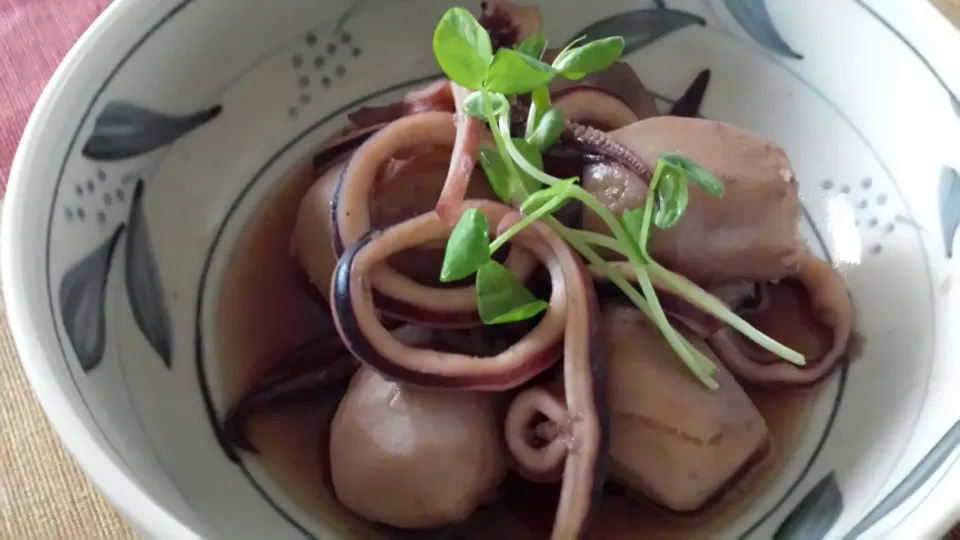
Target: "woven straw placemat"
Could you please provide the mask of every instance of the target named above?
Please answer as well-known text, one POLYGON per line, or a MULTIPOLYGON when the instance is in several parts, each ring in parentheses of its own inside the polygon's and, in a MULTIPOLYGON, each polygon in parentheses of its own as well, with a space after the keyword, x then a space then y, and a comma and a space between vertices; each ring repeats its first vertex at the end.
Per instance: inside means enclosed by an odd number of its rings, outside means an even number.
MULTIPOLYGON (((24 376, 9 330, 4 305, 0 303, 0 540, 110 540, 135 538, 134 533, 90 484, 52 431, 24 376)), ((24 125, 41 90, 66 52, 97 15, 109 4, 111 0, 0 0, 0 92, 0 198, 4 193, 11 160, 24 125)))
MULTIPOLYGON (((136 538, 134 533, 88 482, 50 427, 25 378, 9 330, 4 305, 0 302, 0 540, 111 540, 136 538)), ((5 75, 0 81, 0 198, 3 193, 13 152, 27 117, 39 92, 69 46, 109 0, 0 0, 0 45, 4 52, 0 60, 5 75)), ((931 0, 949 18, 960 27, 960 0, 931 0)), ((959 526, 949 536, 949 540, 960 540, 959 526)))
POLYGON ((28 386, 14 347, 4 309, 0 309, 0 538, 13 540, 30 539, 47 540, 126 539, 135 538, 133 533, 87 481, 56 437, 28 386))

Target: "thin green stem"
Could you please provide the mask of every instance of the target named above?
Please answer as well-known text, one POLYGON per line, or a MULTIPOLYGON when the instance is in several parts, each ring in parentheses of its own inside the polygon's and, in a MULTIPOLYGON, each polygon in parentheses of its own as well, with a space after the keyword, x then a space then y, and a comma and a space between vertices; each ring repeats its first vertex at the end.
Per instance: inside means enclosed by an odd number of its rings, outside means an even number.
POLYGON ((654 207, 655 195, 657 186, 663 173, 663 168, 659 161, 654 173, 646 194, 644 214, 639 237, 637 241, 641 255, 648 261, 652 260, 647 249, 649 238, 650 228, 650 224, 655 211, 654 207))
POLYGON ((571 198, 579 201, 601 218, 613 234, 615 239, 624 247, 623 254, 629 258, 632 253, 638 253, 634 246, 635 242, 614 214, 602 203, 592 195, 579 186, 576 185, 571 187, 571 198))
MULTIPOLYGON (((715 387, 716 383, 711 376, 716 366, 676 331, 670 323, 659 302, 647 268, 652 262, 644 247, 637 246, 615 215, 598 200, 579 186, 573 185, 570 192, 571 198, 578 200, 600 217, 615 236, 609 242, 604 240, 605 247, 611 247, 628 258, 636 273, 644 296, 648 298, 644 312, 655 324, 678 355, 697 377, 709 387, 715 387)), ((693 293, 696 297, 688 299, 743 333, 768 350, 794 363, 802 362, 802 356, 758 331, 709 294, 694 286, 685 286, 675 279, 666 278, 664 273, 676 278, 675 274, 657 265, 652 268, 657 276, 683 293, 693 293), (718 304, 722 311, 716 310, 718 304)), ((514 164, 539 182, 552 186, 560 181, 529 163, 505 134, 510 135, 509 117, 501 116, 496 124, 492 119, 492 111, 488 110, 488 121, 502 153, 511 157, 504 160, 510 165, 514 164)), ((628 282, 608 264, 591 261, 599 268, 639 307, 636 297, 642 297, 634 288, 621 285, 628 282)), ((587 244, 575 235, 564 233, 569 229, 557 229, 577 251, 587 257, 584 248, 590 249, 587 244)), ((653 197, 648 197, 644 223, 646 234, 641 231, 641 237, 648 237, 650 216, 653 210, 653 197)), ((516 171, 512 170, 510 175, 516 178, 516 171)), ((656 186, 651 182, 651 192, 656 186)), ((558 224, 553 218, 547 218, 558 224)))
POLYGON ((714 369, 713 363, 697 350, 686 347, 678 347, 679 341, 679 335, 667 319, 645 268, 647 261, 613 213, 597 199, 578 186, 572 186, 571 193, 574 199, 578 200, 594 212, 604 221, 614 234, 621 246, 626 246, 623 253, 628 259, 637 274, 640 285, 652 308, 652 319, 681 358, 689 366, 695 364, 708 365, 714 369))
POLYGON ((533 91, 532 95, 530 111, 528 115, 524 138, 529 139, 539 124, 543 116, 551 107, 551 100, 548 88, 544 86, 533 91))
MULTIPOLYGON (((694 365, 715 368, 712 362, 696 349, 680 346, 680 336, 667 319, 645 268, 645 262, 637 249, 629 249, 633 245, 628 234, 619 223, 609 209, 602 205, 599 201, 577 186, 572 186, 575 199, 579 200, 600 216, 616 234, 621 245, 629 246, 624 254, 634 268, 645 297, 651 308, 651 318, 680 357, 692 370, 694 365)), ((606 273, 611 279, 619 273, 608 265, 606 273)), ((695 369, 694 373, 700 373, 700 369, 695 369)))
POLYGON ((755 328, 750 323, 738 316, 718 299, 688 280, 652 261, 650 265, 650 272, 674 290, 688 301, 728 324, 761 347, 783 359, 798 366, 806 365, 805 357, 800 353, 782 344, 755 328))
POLYGON ((536 180, 549 186, 553 186, 561 180, 554 177, 548 174, 529 163, 519 151, 509 137, 510 129, 509 119, 505 116, 501 116, 498 128, 502 131, 499 135, 501 140, 504 140, 507 155, 512 159, 504 161, 512 161, 516 162, 517 166, 536 180))
POLYGON ((711 361, 701 354, 695 354, 681 342, 680 335, 668 320, 648 274, 641 264, 632 261, 637 272, 637 276, 640 286, 651 307, 654 321, 660 329, 668 343, 673 347, 680 357, 694 372, 699 378, 703 375, 712 375, 711 370, 716 368, 711 361))
POLYGON ((538 209, 515 224, 502 234, 497 237, 490 245, 490 252, 491 256, 502 246, 517 234, 530 225, 548 214, 552 207, 546 203, 538 209))
MULTIPOLYGON (((673 331, 668 334, 658 322, 656 314, 658 310, 661 316, 663 312, 659 306, 655 294, 646 296, 642 295, 606 261, 584 241, 579 236, 578 231, 566 227, 551 216, 543 220, 590 263, 596 266, 608 276, 615 285, 640 309, 642 313, 655 323, 678 355, 696 377, 706 386, 711 389, 718 389, 718 384, 713 377, 717 367, 709 359, 704 356, 682 335, 673 331), (657 304, 652 306, 646 298, 651 298, 657 304)), ((672 330, 664 316, 662 321, 672 330)))
POLYGON ((511 143, 509 136, 509 129, 507 132, 508 135, 505 141, 498 130, 498 124, 489 97, 489 91, 482 88, 485 111, 485 115, 496 143, 498 150, 504 161, 508 170, 508 175, 510 179, 509 188, 511 198, 515 201, 522 201, 527 195, 513 160, 511 159, 506 159, 507 153, 506 141, 511 143))
MULTIPOLYGON (((797 365, 806 365, 803 355, 778 342, 757 329, 730 309, 716 297, 685 278, 663 267, 652 258, 647 258, 647 269, 651 275, 657 278, 672 289, 672 291, 706 312, 737 330, 746 337, 770 352, 787 361, 797 365)), ((587 243, 608 249, 626 257, 626 250, 615 238, 589 231, 577 230, 578 236, 587 243)))
POLYGON ((538 111, 537 106, 535 102, 533 102, 530 107, 527 118, 526 123, 524 134, 525 139, 529 140, 534 132, 538 123, 538 111))
MULTIPOLYGON (((695 349, 684 345, 679 335, 666 318, 649 278, 644 269, 644 261, 638 250, 628 248, 626 255, 637 272, 638 277, 642 276, 640 283, 651 309, 648 314, 678 355, 701 380, 709 374, 710 368, 715 368, 712 362, 695 349)), ((610 210, 594 197, 579 186, 573 185, 571 189, 571 196, 598 214, 622 244, 632 247, 633 243, 629 235, 610 210)), ((507 149, 511 158, 516 161, 518 166, 537 180, 551 186, 556 184, 559 180, 541 171, 528 162, 510 141, 506 141, 507 149)), ((500 129, 509 134, 509 119, 500 117, 500 129)))
POLYGON ((586 243, 579 238, 579 230, 568 228, 551 216, 542 220, 549 226, 586 259, 591 264, 595 266, 610 277, 612 283, 618 286, 628 299, 632 301, 647 317, 652 319, 649 306, 646 300, 639 291, 614 268, 586 243))
POLYGON ((626 255, 626 251, 620 242, 612 237, 590 231, 577 229, 578 230, 574 230, 584 241, 592 245, 596 245, 615 252, 625 257, 626 255))

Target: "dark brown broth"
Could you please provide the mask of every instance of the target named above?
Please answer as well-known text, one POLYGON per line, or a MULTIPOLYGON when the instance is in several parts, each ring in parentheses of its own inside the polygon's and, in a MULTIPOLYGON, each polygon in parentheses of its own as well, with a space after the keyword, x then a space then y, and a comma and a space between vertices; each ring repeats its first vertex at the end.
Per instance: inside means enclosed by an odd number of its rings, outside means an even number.
MULTIPOLYGON (((331 331, 329 318, 312 302, 306 277, 290 253, 290 241, 300 200, 315 178, 310 162, 305 161, 283 180, 246 226, 232 255, 224 281, 219 308, 218 334, 224 387, 232 403, 238 399, 254 380, 286 351, 314 337, 331 331)), ((774 449, 762 468, 746 478, 721 500, 696 518, 680 518, 668 515, 609 490, 596 518, 590 538, 608 540, 650 537, 664 540, 708 537, 746 509, 755 496, 783 464, 806 422, 815 391, 788 393, 746 389, 771 429, 774 449)), ((327 463, 327 429, 342 392, 333 392, 317 402, 254 416, 250 426, 250 439, 261 450, 260 463, 291 498, 320 520, 337 524, 338 533, 349 538, 375 538, 382 534, 342 508, 331 493, 327 463)), ((512 474, 503 485, 497 504, 467 528, 466 538, 547 538, 557 499, 557 487, 532 484, 512 474)))

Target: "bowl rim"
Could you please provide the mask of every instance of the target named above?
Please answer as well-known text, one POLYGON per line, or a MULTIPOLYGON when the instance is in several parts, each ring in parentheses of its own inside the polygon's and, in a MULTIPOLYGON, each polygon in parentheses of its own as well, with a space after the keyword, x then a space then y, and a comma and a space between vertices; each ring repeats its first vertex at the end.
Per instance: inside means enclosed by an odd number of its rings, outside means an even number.
MULTIPOLYGON (((6 287, 3 291, 11 333, 26 377, 50 424, 88 479, 110 502, 127 524, 146 537, 192 540, 202 538, 171 514, 133 479, 83 425, 81 418, 66 396, 66 387, 59 382, 50 363, 36 360, 45 357, 44 348, 38 337, 36 324, 28 308, 29 298, 21 287, 6 287)), ((9 284, 22 282, 29 270, 23 262, 25 222, 24 185, 29 179, 29 166, 38 156, 38 151, 53 130, 46 128, 62 96, 66 95, 79 67, 96 60, 87 60, 89 51, 116 28, 136 27, 144 12, 167 3, 163 0, 115 0, 102 12, 69 50, 42 91, 25 127, 11 166, 0 226, 0 281, 9 284)), ((954 481, 942 481, 932 488, 924 506, 932 508, 931 500, 955 500, 952 506, 946 504, 924 520, 909 517, 896 526, 928 538, 943 536, 960 518, 960 465, 946 469, 943 480, 950 475, 954 481)), ((911 36, 926 33, 925 43, 954 43, 952 50, 960 49, 960 32, 929 2, 913 2, 909 4, 883 5, 879 11, 910 14, 900 20, 912 22, 911 36)), ((955 264, 952 273, 960 273, 955 264)))
MULTIPOLYGON (((65 394, 65 387, 58 382, 50 363, 36 360, 45 356, 44 349, 37 336, 36 326, 25 306, 30 303, 23 288, 7 286, 3 290, 8 321, 23 371, 47 419, 86 477, 111 504, 125 522, 139 534, 149 538, 174 538, 186 540, 201 540, 200 536, 177 519, 130 477, 89 431, 83 428, 83 422, 65 394)), ((162 5, 164 0, 116 0, 106 7, 69 50, 42 91, 25 127, 11 166, 0 226, 0 281, 7 284, 23 282, 26 274, 20 255, 24 250, 24 203, 23 184, 29 180, 29 165, 50 130, 45 129, 61 96, 66 95, 71 77, 86 61, 87 54, 111 29, 135 26, 149 5, 162 5)))

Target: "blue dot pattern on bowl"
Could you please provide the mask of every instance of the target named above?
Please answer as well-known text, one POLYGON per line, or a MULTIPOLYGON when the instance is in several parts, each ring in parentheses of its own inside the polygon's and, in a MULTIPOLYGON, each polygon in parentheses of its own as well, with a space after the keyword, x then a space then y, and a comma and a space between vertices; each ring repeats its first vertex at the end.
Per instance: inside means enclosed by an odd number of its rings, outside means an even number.
POLYGON ((347 74, 346 62, 353 58, 359 58, 363 53, 362 49, 355 44, 352 34, 347 31, 342 31, 324 45, 315 32, 309 32, 304 35, 302 40, 298 42, 297 49, 292 53, 290 62, 295 74, 296 87, 298 91, 296 102, 287 108, 287 118, 295 121, 311 104, 319 105, 323 102, 318 95, 331 88, 335 81, 343 79, 347 74))
POLYGON ((887 207, 890 197, 886 192, 877 192, 878 188, 872 177, 866 176, 856 182, 839 182, 832 179, 825 179, 820 184, 820 191, 841 196, 847 199, 855 213, 855 219, 854 223, 867 243, 865 249, 868 254, 877 255, 883 253, 882 237, 889 236, 897 230, 896 223, 917 226, 913 220, 901 214, 891 213, 887 207))
POLYGON ((109 223, 124 220, 127 209, 114 207, 114 202, 125 202, 125 195, 122 185, 126 179, 124 175, 119 181, 113 179, 117 176, 108 173, 109 164, 107 168, 99 167, 91 174, 90 178, 79 181, 74 188, 75 200, 63 207, 62 214, 65 220, 69 222, 85 222, 88 214, 95 215, 97 225, 104 227, 109 223))
POLYGON ((75 180, 72 196, 62 199, 62 216, 68 222, 80 226, 89 220, 99 227, 112 231, 100 244, 73 265, 61 278, 58 298, 64 327, 82 369, 87 372, 97 367, 103 359, 106 346, 105 298, 107 278, 117 252, 125 258, 125 275, 126 297, 138 328, 168 369, 172 363, 172 333, 169 310, 167 306, 144 210, 143 196, 145 185, 141 170, 131 170, 130 159, 148 154, 169 145, 220 116, 224 107, 217 105, 185 114, 170 113, 127 101, 107 101, 95 118, 93 128, 79 152, 92 169, 75 180), (125 189, 128 184, 134 184, 129 204, 113 204, 126 201, 125 189))

